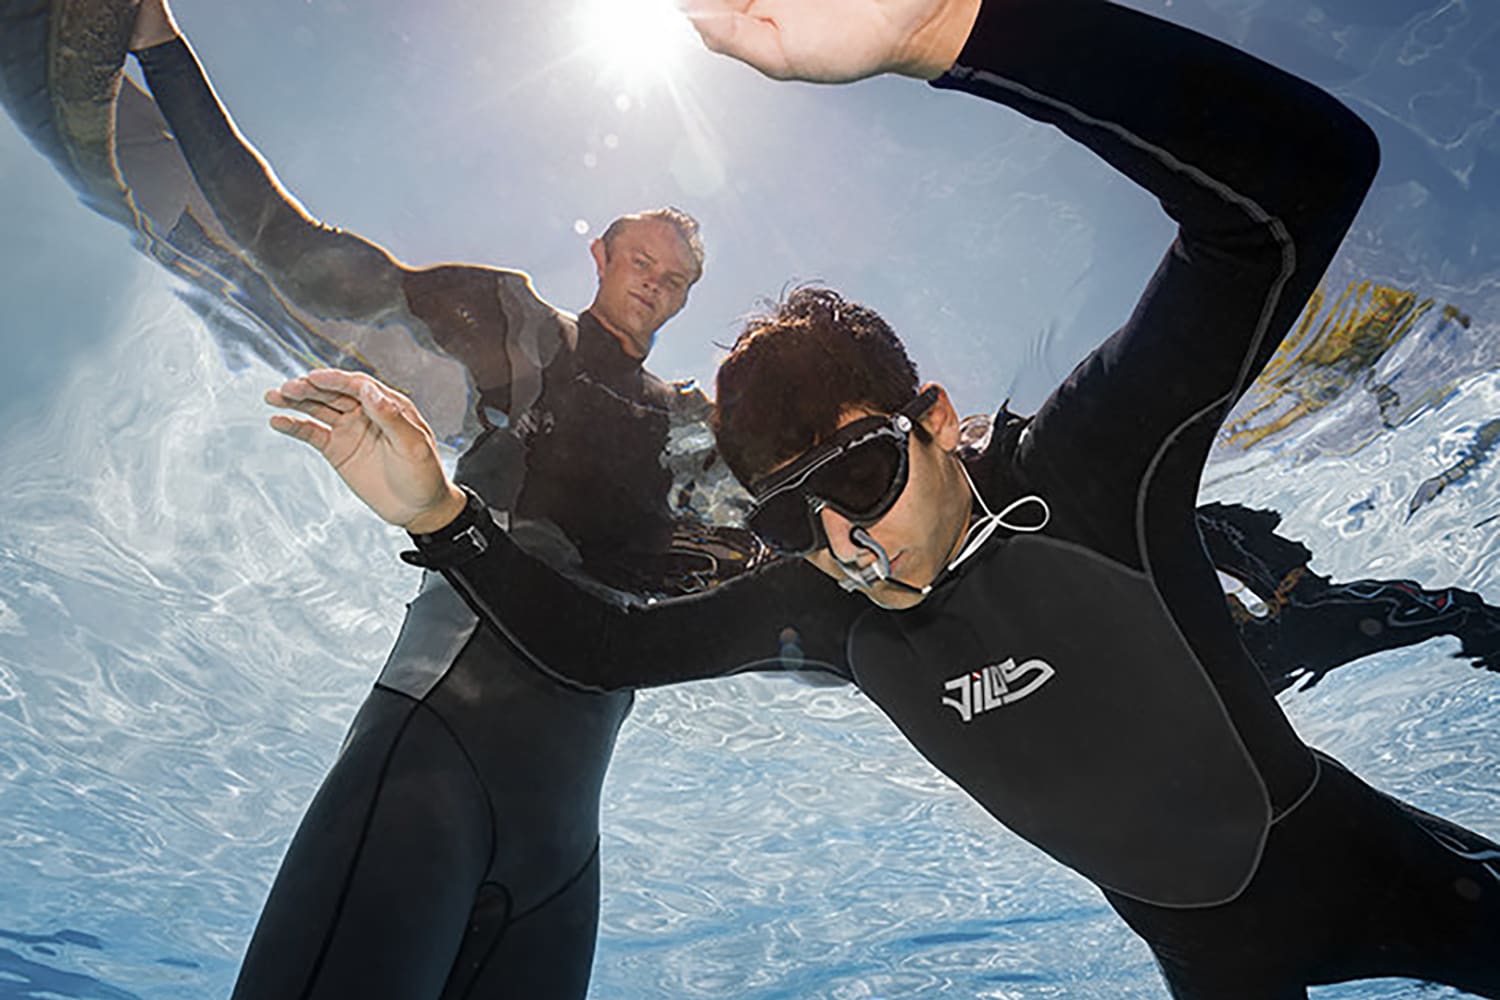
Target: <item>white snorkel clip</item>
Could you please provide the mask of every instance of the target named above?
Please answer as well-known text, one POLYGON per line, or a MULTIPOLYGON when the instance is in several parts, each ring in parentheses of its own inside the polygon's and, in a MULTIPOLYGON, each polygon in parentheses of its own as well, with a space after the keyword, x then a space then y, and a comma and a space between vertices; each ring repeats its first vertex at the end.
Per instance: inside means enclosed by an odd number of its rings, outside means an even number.
MULTIPOLYGON (((1014 533, 1033 533, 1043 530, 1051 520, 1050 507, 1041 496, 1033 494, 1018 498, 997 513, 992 511, 976 487, 966 466, 960 461, 959 467, 983 514, 972 522, 966 532, 958 553, 947 565, 939 579, 973 556, 1001 526, 1014 533), (1033 502, 1041 507, 1041 518, 1038 523, 1027 525, 1010 523, 1005 519, 1018 509, 1033 502)), ((855 525, 850 532, 850 541, 874 556, 874 561, 863 567, 834 558, 844 578, 839 585, 847 591, 867 590, 882 582, 908 592, 925 596, 930 594, 936 582, 919 588, 891 576, 891 560, 884 547, 862 526, 855 525)))

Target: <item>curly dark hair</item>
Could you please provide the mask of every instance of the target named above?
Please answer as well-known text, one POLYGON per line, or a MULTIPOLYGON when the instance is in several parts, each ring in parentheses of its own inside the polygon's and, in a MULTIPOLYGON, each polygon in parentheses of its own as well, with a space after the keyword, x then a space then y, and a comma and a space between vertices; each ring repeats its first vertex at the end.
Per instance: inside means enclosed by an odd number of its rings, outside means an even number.
POLYGON ((899 338, 873 309, 846 300, 834 290, 821 287, 798 287, 765 314, 750 318, 717 372, 714 427, 720 452, 737 479, 747 484, 806 451, 838 429, 840 415, 851 407, 892 414, 908 403, 918 392, 918 374, 899 338))

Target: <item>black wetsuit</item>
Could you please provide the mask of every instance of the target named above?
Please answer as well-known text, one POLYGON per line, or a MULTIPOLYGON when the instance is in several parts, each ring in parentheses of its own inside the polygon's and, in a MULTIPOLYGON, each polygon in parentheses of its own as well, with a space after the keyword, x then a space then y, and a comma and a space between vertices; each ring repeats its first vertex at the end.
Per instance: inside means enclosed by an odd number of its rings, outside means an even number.
POLYGON ((1240 643, 1193 519, 1198 480, 1218 426, 1299 313, 1355 215, 1378 162, 1371 131, 1328 95, 1223 44, 1100 0, 989 0, 957 65, 935 85, 976 94, 1058 127, 1155 195, 1181 228, 1127 324, 1082 362, 1030 420, 1006 423, 969 468, 994 509, 1029 493, 1046 498, 1052 517, 1040 534, 999 536, 909 612, 850 611, 827 582, 823 599, 770 595, 754 581, 640 613, 589 600, 523 556, 492 528, 488 551, 446 571, 477 610, 545 665, 566 664, 573 680, 608 690, 734 670, 747 660, 812 657, 853 678, 925 755, 1007 825, 1099 885, 1122 916, 1151 944, 1176 997, 1302 998, 1307 984, 1370 976, 1414 976, 1500 997, 1500 865, 1495 845, 1382 797, 1297 737, 1240 643), (574 623, 566 633, 536 625, 546 615, 574 623))
MULTIPOLYGON (((238 1000, 508 997, 547 1000, 583 997, 589 980, 599 907, 598 811, 600 786, 632 693, 582 691, 538 670, 478 620, 440 576, 430 573, 409 609, 396 645, 295 835, 263 911, 234 992, 238 1000)), ((712 585, 752 564, 760 549, 747 532, 700 526, 690 515, 716 473, 703 449, 668 448, 669 437, 707 441, 708 402, 695 388, 665 382, 645 370, 587 311, 576 320, 539 300, 524 273, 472 266, 400 267, 380 248, 306 217, 234 130, 187 45, 177 40, 139 53, 148 83, 227 236, 310 326, 360 337, 391 328, 464 363, 475 389, 482 432, 459 462, 458 480, 484 491, 549 563, 608 595, 672 596, 712 585)))
POLYGON ((1243 643, 1273 691, 1311 688, 1334 669, 1377 652, 1414 645, 1447 634, 1461 642, 1455 657, 1468 658, 1473 666, 1500 673, 1500 609, 1487 604, 1479 594, 1454 587, 1429 589, 1407 579, 1362 579, 1339 583, 1311 570, 1312 553, 1303 545, 1275 532, 1281 518, 1275 512, 1213 502, 1197 508, 1198 525, 1214 568, 1240 581, 1257 599, 1249 603, 1230 593, 1231 612, 1243 643))

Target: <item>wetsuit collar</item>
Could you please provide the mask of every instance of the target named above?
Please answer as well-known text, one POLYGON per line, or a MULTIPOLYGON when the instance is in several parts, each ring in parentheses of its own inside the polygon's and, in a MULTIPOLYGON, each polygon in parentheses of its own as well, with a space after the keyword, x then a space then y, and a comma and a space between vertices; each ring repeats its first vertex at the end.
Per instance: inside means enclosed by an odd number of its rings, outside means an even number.
POLYGON ((578 317, 578 341, 575 353, 580 366, 606 380, 633 375, 641 370, 645 359, 634 357, 627 353, 617 338, 589 311, 585 310, 578 317))

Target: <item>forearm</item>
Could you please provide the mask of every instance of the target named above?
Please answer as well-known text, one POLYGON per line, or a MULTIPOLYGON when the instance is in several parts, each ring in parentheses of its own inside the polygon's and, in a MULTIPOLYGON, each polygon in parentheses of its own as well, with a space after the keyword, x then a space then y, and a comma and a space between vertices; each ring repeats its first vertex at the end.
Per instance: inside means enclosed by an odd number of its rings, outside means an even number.
POLYGON ((933 85, 964 90, 1009 105, 1032 118, 1055 125, 1155 195, 1169 214, 1198 239, 1214 240, 1274 216, 1299 239, 1335 245, 1361 201, 1378 159, 1372 134, 1360 120, 1330 95, 1245 53, 1184 28, 1103 0, 988 0, 954 68, 933 85))
POLYGON ((753 670, 799 671, 819 668, 848 678, 843 646, 849 623, 865 606, 859 598, 846 595, 801 563, 782 565, 724 585, 702 596, 627 606, 588 591, 520 549, 487 515, 471 506, 464 515, 433 534, 414 538, 419 551, 402 556, 412 563, 438 568, 477 614, 543 671, 574 687, 595 691, 656 686, 753 670))
POLYGON ((184 39, 179 37, 136 53, 152 95, 165 116, 197 182, 226 231, 269 280, 298 307, 324 319, 363 319, 401 305, 400 268, 384 250, 362 239, 327 226, 307 214, 276 179, 270 167, 239 132, 214 93, 204 71, 184 39))

